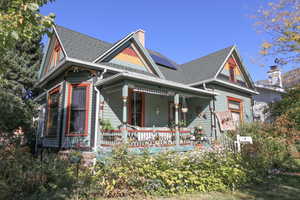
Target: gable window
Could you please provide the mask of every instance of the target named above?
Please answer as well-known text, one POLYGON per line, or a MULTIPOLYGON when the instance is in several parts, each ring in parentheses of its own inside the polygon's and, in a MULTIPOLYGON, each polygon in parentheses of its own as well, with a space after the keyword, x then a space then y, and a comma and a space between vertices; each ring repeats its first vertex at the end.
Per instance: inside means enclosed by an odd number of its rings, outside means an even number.
POLYGON ((129 110, 128 115, 129 115, 128 119, 128 123, 131 125, 143 127, 144 125, 144 107, 145 97, 144 93, 138 92, 132 92, 132 90, 130 90, 129 93, 129 110))
POLYGON ((228 97, 228 109, 231 113, 233 118, 234 123, 238 126, 243 120, 243 116, 242 101, 243 100, 231 97, 228 97))
POLYGON ((230 66, 229 69, 230 78, 229 76, 230 80, 230 81, 235 82, 235 77, 234 66, 230 66))
POLYGON ((59 103, 60 95, 60 87, 57 87, 49 92, 48 97, 48 107, 47 124, 46 133, 46 137, 56 137, 57 133, 58 123, 59 103))
POLYGON ((53 50, 50 60, 49 65, 47 68, 47 72, 48 71, 55 67, 64 57, 64 55, 60 45, 57 41, 56 43, 53 50))
POLYGON ((84 136, 88 135, 88 125, 89 103, 89 90, 90 84, 86 84, 85 83, 81 84, 73 84, 69 85, 68 106, 67 119, 67 135, 70 136, 84 136))

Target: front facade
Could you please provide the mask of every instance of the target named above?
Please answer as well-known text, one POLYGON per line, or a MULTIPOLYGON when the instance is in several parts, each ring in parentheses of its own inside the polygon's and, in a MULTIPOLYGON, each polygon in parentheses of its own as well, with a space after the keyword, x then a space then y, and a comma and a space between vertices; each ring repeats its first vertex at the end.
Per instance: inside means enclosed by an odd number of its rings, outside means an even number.
POLYGON ((40 78, 36 86, 42 88, 45 92, 39 95, 36 100, 41 106, 39 118, 38 134, 42 146, 63 149, 73 148, 77 147, 88 151, 104 152, 116 144, 125 143, 130 147, 137 149, 148 147, 154 151, 166 148, 174 148, 180 150, 186 150, 191 149, 200 144, 210 144, 215 141, 225 142, 226 130, 245 122, 253 121, 252 106, 252 95, 257 94, 252 81, 243 64, 235 46, 228 47, 211 54, 181 65, 177 64, 159 53, 145 48, 145 38, 143 30, 139 30, 128 35, 114 44, 108 43, 59 26, 55 26, 44 57, 40 71, 40 78))

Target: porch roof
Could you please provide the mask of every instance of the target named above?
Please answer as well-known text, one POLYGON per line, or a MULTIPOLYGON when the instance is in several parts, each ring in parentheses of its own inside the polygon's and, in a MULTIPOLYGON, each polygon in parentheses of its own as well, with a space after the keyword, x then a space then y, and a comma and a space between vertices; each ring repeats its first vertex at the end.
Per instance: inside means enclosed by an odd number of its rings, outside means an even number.
POLYGON ((170 88, 182 90, 188 92, 195 94, 201 95, 210 96, 218 95, 219 94, 212 91, 209 91, 192 87, 187 85, 176 82, 158 78, 154 77, 151 77, 144 75, 132 72, 122 72, 110 77, 97 81, 95 85, 97 86, 111 84, 117 81, 124 80, 134 80, 141 81, 145 83, 151 83, 155 85, 164 86, 170 88))

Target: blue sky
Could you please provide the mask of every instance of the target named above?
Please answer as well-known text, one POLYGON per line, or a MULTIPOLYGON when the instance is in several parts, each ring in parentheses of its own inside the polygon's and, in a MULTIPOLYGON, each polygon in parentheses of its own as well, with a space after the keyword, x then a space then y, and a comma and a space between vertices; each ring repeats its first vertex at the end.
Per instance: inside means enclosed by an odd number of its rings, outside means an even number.
MULTIPOLYGON (((63 26, 108 42, 114 42, 127 35, 127 34, 140 28, 146 30, 145 43, 146 47, 160 52, 180 64, 181 64, 234 44, 236 44, 245 64, 253 79, 256 80, 265 79, 268 66, 273 64, 273 59, 262 59, 258 53, 261 42, 268 36, 262 34, 258 34, 255 28, 253 19, 250 17, 265 2, 261 0, 159 0, 105 0, 56 0, 56 2, 44 6, 41 10, 42 14, 56 13, 56 23, 63 26), (265 63, 265 67, 258 66, 265 63)), ((284 72, 292 67, 285 67, 284 72)))

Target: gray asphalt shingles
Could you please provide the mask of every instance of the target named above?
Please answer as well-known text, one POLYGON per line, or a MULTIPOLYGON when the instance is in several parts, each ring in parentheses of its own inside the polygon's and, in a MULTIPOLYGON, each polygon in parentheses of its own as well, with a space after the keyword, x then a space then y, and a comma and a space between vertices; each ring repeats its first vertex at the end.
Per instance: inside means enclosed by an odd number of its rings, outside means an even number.
MULTIPOLYGON (((174 81, 182 83, 192 83, 197 81, 201 81, 213 77, 217 72, 221 65, 224 61, 230 51, 232 46, 226 48, 205 56, 181 65, 166 57, 160 53, 152 50, 148 50, 150 54, 154 54, 166 59, 176 66, 177 70, 164 66, 157 64, 158 67, 161 72, 166 78, 168 80, 174 81)), ((70 57, 79 59, 85 61, 92 62, 99 56, 113 46, 113 44, 103 41, 69 29, 61 26, 56 25, 56 29, 65 49, 68 56, 70 57)), ((103 64, 120 69, 124 69, 130 71, 141 73, 148 75, 153 76, 152 74, 139 70, 135 70, 125 66, 108 63, 101 63, 103 64)))

